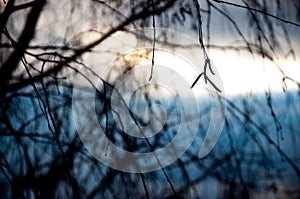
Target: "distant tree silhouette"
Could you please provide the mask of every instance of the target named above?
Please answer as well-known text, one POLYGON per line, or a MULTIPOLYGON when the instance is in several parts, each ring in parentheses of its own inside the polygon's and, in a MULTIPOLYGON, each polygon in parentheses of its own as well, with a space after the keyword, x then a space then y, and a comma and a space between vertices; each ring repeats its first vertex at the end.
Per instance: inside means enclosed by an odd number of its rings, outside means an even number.
MULTIPOLYGON (((23 1, 3 0, 0 5, 0 133, 0 198, 194 198, 204 197, 221 198, 261 197, 271 197, 298 198, 300 194, 300 160, 292 151, 298 149, 299 139, 297 135, 300 111, 297 106, 300 97, 299 92, 290 92, 287 87, 287 82, 291 82, 300 88, 300 83, 288 75, 278 60, 291 56, 298 61, 297 45, 292 42, 293 34, 300 30, 300 1, 296 0, 281 1, 253 0, 222 1, 216 0, 154 0, 128 1, 114 0, 110 1, 94 0, 85 1, 75 0, 48 1, 44 0, 23 1), (192 35, 203 50, 198 55, 204 57, 203 73, 199 73, 192 86, 202 80, 219 91, 218 87, 210 77, 214 72, 211 67, 210 49, 217 49, 227 51, 243 51, 273 62, 281 73, 284 95, 278 98, 279 102, 287 106, 277 111, 274 104, 276 96, 269 89, 261 96, 249 94, 240 98, 228 99, 220 96, 220 100, 227 109, 225 125, 221 138, 214 150, 205 159, 199 159, 192 146, 182 157, 168 167, 150 173, 132 174, 122 172, 106 167, 92 156, 86 149, 79 138, 72 117, 72 91, 76 74, 89 80, 82 72, 81 68, 94 74, 95 68, 87 64, 84 56, 100 53, 96 48, 102 45, 113 35, 119 32, 130 32, 134 27, 142 30, 147 27, 154 27, 154 40, 151 55, 152 66, 150 80, 154 69, 156 47, 159 42, 170 42, 157 37, 155 30, 159 27, 169 28, 192 35), (222 29, 213 21, 223 19, 236 42, 232 44, 215 42, 216 31, 222 29), (212 181, 217 182, 216 193, 206 192, 212 181), (237 19, 235 15, 240 16, 244 21, 237 19), (283 138, 286 144, 281 145, 283 138)), ((99 121, 103 120, 107 135, 113 142, 130 151, 149 151, 149 143, 134 139, 118 129, 113 119, 110 98, 115 85, 99 76, 99 81, 103 86, 97 90, 96 101, 96 110, 99 121), (120 134, 123 142, 120 143, 120 134)), ((150 150, 159 148, 171 141, 162 136, 156 136, 149 141, 152 145, 150 150)), ((209 117, 210 107, 205 107, 206 113, 199 127, 199 136, 204 137, 209 117)), ((167 122, 163 127, 162 132, 171 135, 179 127, 176 122, 167 122)), ((144 97, 149 109, 153 104, 149 90, 145 90, 144 97)), ((137 113, 133 113, 139 124, 147 123, 137 113)), ((176 103, 168 107, 168 112, 176 111, 176 103)))

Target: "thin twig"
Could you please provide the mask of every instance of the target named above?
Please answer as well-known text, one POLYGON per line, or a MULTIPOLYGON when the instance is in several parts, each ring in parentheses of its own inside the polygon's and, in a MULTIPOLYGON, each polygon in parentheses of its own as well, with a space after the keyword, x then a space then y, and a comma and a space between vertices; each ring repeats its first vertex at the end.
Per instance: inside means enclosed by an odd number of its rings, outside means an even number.
POLYGON ((149 81, 151 80, 153 75, 154 61, 155 50, 156 38, 156 34, 155 19, 155 14, 154 16, 155 9, 155 5, 153 0, 152 1, 152 5, 153 13, 152 17, 153 33, 153 40, 152 55, 152 59, 151 70, 150 74, 149 81))
MULTIPOLYGON (((206 48, 203 41, 202 23, 201 15, 200 10, 201 10, 200 5, 197 0, 193 0, 195 6, 197 11, 198 23, 199 42, 199 43, 203 52, 205 61, 204 68, 204 72, 199 74, 195 81, 193 83, 191 87, 192 89, 199 80, 202 75, 204 76, 205 83, 209 82, 218 92, 222 92, 221 91, 213 82, 208 76, 207 73, 207 67, 208 67, 212 75, 216 75, 215 74, 212 69, 210 59, 206 50, 206 48)), ((211 5, 210 3, 209 6, 211 5)))
POLYGON ((285 23, 290 24, 295 26, 300 27, 300 24, 298 24, 294 22, 289 21, 276 16, 264 11, 254 8, 247 6, 245 6, 229 2, 218 0, 213 0, 214 2, 221 3, 237 7, 243 8, 257 12, 275 19, 285 23))
POLYGON ((150 199, 148 191, 144 177, 145 176, 141 173, 139 174, 142 180, 143 186, 146 194, 146 198, 149 199, 150 199))

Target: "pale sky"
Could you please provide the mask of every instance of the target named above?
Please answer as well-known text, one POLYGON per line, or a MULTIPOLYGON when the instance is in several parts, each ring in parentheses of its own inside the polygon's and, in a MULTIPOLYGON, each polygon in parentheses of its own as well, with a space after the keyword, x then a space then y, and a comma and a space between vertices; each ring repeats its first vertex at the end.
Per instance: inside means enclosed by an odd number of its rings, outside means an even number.
MULTIPOLYGON (((235 95, 251 93, 262 93, 269 90, 277 92, 282 91, 282 80, 283 76, 275 63, 258 57, 250 57, 249 55, 230 51, 225 52, 220 50, 211 50, 209 54, 212 62, 218 71, 222 80, 226 95, 235 95)), ((178 73, 182 75, 190 85, 191 85, 198 75, 199 74, 197 70, 185 60, 178 56, 167 52, 157 51, 155 55, 155 63, 161 65, 168 66, 178 73)), ((278 61, 278 63, 288 76, 296 80, 300 81, 300 66, 298 62, 290 58, 285 60, 278 61)), ((286 81, 288 91, 297 90, 297 85, 289 81, 286 81)), ((204 87, 203 79, 200 79, 196 87, 193 89, 197 94, 200 88, 204 87)), ((151 55, 149 55, 149 60, 144 60, 140 63, 141 65, 150 64, 151 55)), ((167 78, 172 78, 172 74, 167 78)))
MULTIPOLYGON (((266 59, 262 59, 259 55, 253 56, 246 52, 222 51, 223 50, 210 49, 208 52, 211 61, 218 72, 222 81, 226 95, 232 96, 241 94, 256 93, 262 93, 271 89, 271 91, 282 92, 282 80, 283 76, 278 68, 279 65, 286 75, 300 82, 300 65, 298 60, 294 60, 291 56, 286 59, 275 60, 276 64, 266 59)), ((94 65, 99 64, 105 59, 109 62, 113 62, 117 56, 108 57, 108 54, 101 54, 101 52, 110 51, 123 53, 126 52, 125 61, 133 61, 136 66, 149 65, 149 74, 144 74, 145 78, 149 78, 152 55, 152 53, 145 54, 137 61, 134 55, 134 52, 138 52, 138 56, 142 56, 140 54, 146 51, 142 49, 134 50, 137 43, 133 36, 125 33, 123 34, 117 34, 117 36, 109 39, 97 48, 96 50, 100 51, 100 54, 93 55, 89 55, 86 60, 94 65)), ((191 85, 203 69, 203 63, 198 64, 198 69, 190 63, 191 57, 187 58, 179 53, 175 54, 166 50, 155 49, 155 64, 165 66, 178 73, 191 85)), ((202 76, 201 78, 193 89, 197 95, 202 92, 205 85, 202 76)), ((298 89, 296 84, 287 80, 286 83, 288 92, 298 89)), ((202 52, 197 49, 195 53, 191 48, 190 53, 197 59, 202 56, 202 52)), ((172 78, 172 72, 166 77, 163 78, 172 78)), ((101 73, 101 70, 98 65, 96 69, 101 73)), ((154 67, 154 70, 159 70, 158 67, 154 67)), ((94 40, 93 37, 86 40, 94 40)), ((108 67, 117 67, 112 65, 108 67)))
MULTIPOLYGON (((210 56, 221 76, 225 90, 227 94, 232 95, 247 93, 251 92, 256 93, 260 93, 265 91, 270 88, 272 92, 273 91, 282 91, 282 80, 283 76, 282 74, 274 62, 258 57, 251 57, 248 55, 242 54, 238 55, 236 52, 211 51, 210 56)), ((300 81, 300 64, 296 61, 291 58, 277 61, 279 65, 288 76, 295 79, 295 80, 300 81)), ((289 81, 286 81, 287 86, 287 90, 291 91, 297 89, 297 85, 289 81)))

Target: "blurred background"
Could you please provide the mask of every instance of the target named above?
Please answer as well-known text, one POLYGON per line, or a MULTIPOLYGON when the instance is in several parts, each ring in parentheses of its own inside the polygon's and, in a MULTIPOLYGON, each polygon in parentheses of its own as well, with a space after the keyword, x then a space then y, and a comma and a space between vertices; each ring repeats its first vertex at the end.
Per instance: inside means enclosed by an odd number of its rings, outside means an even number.
MULTIPOLYGON (((296 0, 235 0, 231 1, 205 0, 124 1, 118 0, 103 1, 99 0, 62 0, 58 1, 48 0, 2 0, 0 4, 0 106, 0 198, 300 198, 300 158, 299 154, 300 90, 300 2, 296 0), (199 117, 200 121, 195 139, 186 152, 177 160, 166 167, 146 173, 128 173, 109 168, 95 158, 81 141, 72 110, 75 89, 80 95, 78 100, 87 105, 93 100, 95 113, 101 128, 112 143, 125 150, 140 153, 156 151, 172 141, 180 126, 181 103, 187 103, 196 99, 199 110, 190 113, 191 120, 199 117), (160 74, 155 64, 165 65, 184 78, 197 98, 186 98, 182 102, 178 95, 162 85, 151 84, 138 88, 132 95, 128 105, 137 125, 144 126, 152 122, 153 126, 164 124, 150 139, 137 138, 122 130, 111 101, 113 90, 125 73, 144 65, 149 65, 149 71, 137 73, 126 82, 125 87, 135 87, 134 83, 157 74, 158 78, 168 78, 175 82, 180 81, 171 74, 160 74), (211 96, 206 86, 212 86, 216 91, 222 87, 225 91, 216 98, 226 109, 224 128, 212 151, 201 160, 197 155, 211 122, 211 96), (174 34, 163 34, 162 28, 172 30, 174 34), (157 104, 164 108, 164 116, 160 109, 152 109, 157 104), (215 75, 221 76, 222 82, 215 82, 215 75), (192 59, 199 65, 193 69, 192 59)), ((93 133, 100 126, 86 125, 86 131, 93 133)), ((81 112, 89 116, 83 105, 81 112)), ((186 129, 187 137, 191 129, 186 129)))

